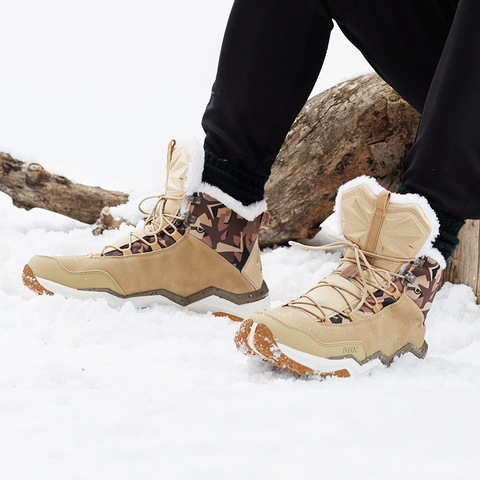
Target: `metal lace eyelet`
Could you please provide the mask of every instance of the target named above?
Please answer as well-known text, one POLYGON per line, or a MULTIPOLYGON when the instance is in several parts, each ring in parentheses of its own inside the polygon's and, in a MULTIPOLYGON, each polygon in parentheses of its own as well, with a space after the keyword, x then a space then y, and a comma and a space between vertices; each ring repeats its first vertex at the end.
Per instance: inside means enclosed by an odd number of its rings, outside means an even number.
POLYGON ((194 214, 190 213, 186 213, 185 217, 185 221, 189 224, 192 224, 196 222, 198 218, 198 216, 194 214))
POLYGON ((423 267, 425 263, 425 258, 423 257, 421 258, 417 258, 412 262, 410 263, 415 267, 423 267))
POLYGON ((187 202, 194 205, 201 205, 202 201, 201 197, 197 195, 192 195, 187 197, 187 202))
POLYGON ((408 283, 413 284, 417 279, 417 278, 412 272, 408 271, 404 273, 404 276, 408 283))

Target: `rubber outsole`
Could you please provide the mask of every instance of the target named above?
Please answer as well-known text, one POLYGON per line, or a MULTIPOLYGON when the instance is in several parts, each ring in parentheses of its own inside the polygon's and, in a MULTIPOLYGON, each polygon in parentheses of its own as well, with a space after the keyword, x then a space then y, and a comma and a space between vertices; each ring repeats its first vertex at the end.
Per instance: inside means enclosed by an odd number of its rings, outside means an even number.
POLYGON ((105 298, 111 307, 119 307, 130 300, 136 307, 141 308, 147 307, 156 303, 159 304, 176 306, 200 313, 206 313, 210 312, 215 316, 221 317, 225 316, 236 322, 242 322, 245 315, 256 308, 269 308, 269 301, 268 296, 256 302, 248 303, 241 305, 234 304, 222 298, 212 296, 204 298, 197 302, 189 304, 188 307, 183 307, 167 298, 158 295, 131 297, 124 299, 110 294, 106 292, 100 292, 77 290, 43 279, 38 279, 28 264, 24 267, 22 278, 23 284, 38 295, 53 295, 58 294, 67 297, 71 297, 80 299, 97 298, 105 298))
POLYGON ((339 358, 324 358, 302 352, 277 343, 271 330, 265 324, 258 324, 249 318, 243 322, 235 336, 235 342, 238 349, 243 353, 250 356, 259 355, 283 369, 289 370, 301 376, 310 375, 316 375, 324 378, 332 376, 341 377, 348 377, 352 375, 364 375, 375 369, 388 367, 395 358, 410 352, 420 359, 425 357, 428 347, 426 341, 420 348, 409 343, 390 356, 385 355, 380 351, 360 362, 350 356, 339 358))

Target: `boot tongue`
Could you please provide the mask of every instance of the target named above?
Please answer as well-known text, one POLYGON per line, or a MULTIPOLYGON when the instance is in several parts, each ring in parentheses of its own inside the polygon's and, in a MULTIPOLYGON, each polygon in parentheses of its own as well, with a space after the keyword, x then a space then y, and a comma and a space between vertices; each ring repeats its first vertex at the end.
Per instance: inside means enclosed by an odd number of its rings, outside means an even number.
MULTIPOLYGON (((178 215, 183 200, 184 190, 184 184, 187 174, 190 157, 186 145, 174 151, 175 143, 173 139, 168 146, 167 163, 167 176, 165 190, 165 195, 178 198, 174 198, 166 200, 164 205, 163 214, 174 215, 178 215)), ((153 224, 144 225, 136 229, 133 233, 135 238, 150 236, 152 228, 157 228, 162 220, 161 215, 154 220, 153 224)), ((110 245, 120 248, 129 244, 131 238, 131 234, 118 239, 110 245)), ((103 251, 103 255, 110 252, 115 248, 110 248, 103 251)))
POLYGON ((167 158, 167 176, 165 190, 166 196, 179 197, 176 199, 168 199, 165 204, 164 213, 171 215, 177 215, 182 203, 184 192, 184 183, 186 179, 190 157, 186 145, 174 151, 174 141, 172 141, 169 146, 167 158))
POLYGON ((383 189, 378 195, 374 195, 372 191, 365 184, 358 187, 347 191, 344 200, 342 214, 343 231, 346 238, 360 246, 361 249, 367 252, 375 252, 389 204, 390 200, 390 193, 383 189))
POLYGON ((419 205, 414 203, 403 203, 391 202, 388 192, 375 195, 367 184, 360 184, 343 192, 341 200, 341 209, 342 227, 345 237, 360 247, 363 251, 375 253, 387 257, 383 259, 373 259, 367 258, 372 265, 397 273, 407 259, 415 258, 428 240, 431 230, 431 226, 425 214, 419 205))

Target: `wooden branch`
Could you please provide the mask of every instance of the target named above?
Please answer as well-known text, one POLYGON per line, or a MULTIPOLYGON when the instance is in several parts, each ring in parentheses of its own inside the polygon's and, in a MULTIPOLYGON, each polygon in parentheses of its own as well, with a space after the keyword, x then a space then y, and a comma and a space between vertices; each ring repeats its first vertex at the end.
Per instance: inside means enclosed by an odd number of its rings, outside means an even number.
POLYGON ((41 208, 65 215, 85 223, 94 224, 99 217, 104 206, 115 206, 126 203, 129 195, 121 192, 105 190, 99 187, 93 187, 75 183, 63 176, 55 175, 48 172, 40 165, 35 163, 28 164, 13 158, 9 155, 0 152, 0 190, 11 197, 15 206, 28 210, 35 207, 41 208))
MULTIPOLYGON (((261 247, 283 244, 293 239, 312 238, 319 230, 319 225, 331 214, 338 186, 362 174, 373 176, 386 188, 395 191, 400 181, 403 160, 414 141, 420 115, 375 74, 368 74, 342 83, 311 99, 297 117, 278 155, 266 186, 266 197, 271 217, 268 227, 262 227, 259 238, 261 247)), ((107 207, 127 203, 128 194, 74 183, 65 177, 51 174, 38 164, 27 164, 0 152, 0 190, 10 195, 15 206, 29 210, 37 206, 91 224, 98 222, 93 234, 98 234, 107 229, 117 228, 123 221, 115 221, 107 207)), ((480 302, 480 221, 468 221, 460 233, 460 245, 455 252, 443 276, 443 281, 466 284, 471 287, 480 302)))

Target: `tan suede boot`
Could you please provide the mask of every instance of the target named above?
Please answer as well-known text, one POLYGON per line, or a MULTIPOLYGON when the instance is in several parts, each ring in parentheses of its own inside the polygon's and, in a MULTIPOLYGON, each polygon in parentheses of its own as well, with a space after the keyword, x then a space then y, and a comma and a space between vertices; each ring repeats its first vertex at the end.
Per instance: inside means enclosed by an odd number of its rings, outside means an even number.
POLYGON ((345 252, 338 268, 302 297, 270 311, 254 311, 246 317, 236 336, 237 347, 243 352, 250 355, 258 354, 282 368, 290 370, 302 375, 309 374, 348 376, 353 373, 364 373, 379 365, 389 365, 396 356, 409 352, 420 358, 425 356, 427 348, 424 322, 438 287, 445 262, 439 251, 430 247, 439 230, 435 214, 423 197, 411 194, 407 195, 391 194, 379 186, 372 178, 361 177, 342 186, 337 197, 336 214, 340 221, 344 237, 330 246, 312 248, 325 249, 345 248, 345 252))
POLYGON ((268 289, 263 279, 257 238, 261 221, 261 214, 249 221, 207 194, 201 193, 186 195, 184 185, 189 174, 190 155, 186 147, 175 150, 175 142, 171 141, 168 152, 166 194, 158 197, 156 205, 143 226, 103 249, 100 253, 78 256, 60 257, 34 256, 25 267, 23 277, 24 284, 39 294, 58 294, 80 298, 105 298, 113 306, 118 306, 129 300, 139 307, 160 304, 185 306, 194 311, 225 314, 236 320, 240 320, 253 308, 269 308, 268 289), (182 204, 186 211, 181 215, 182 204))

